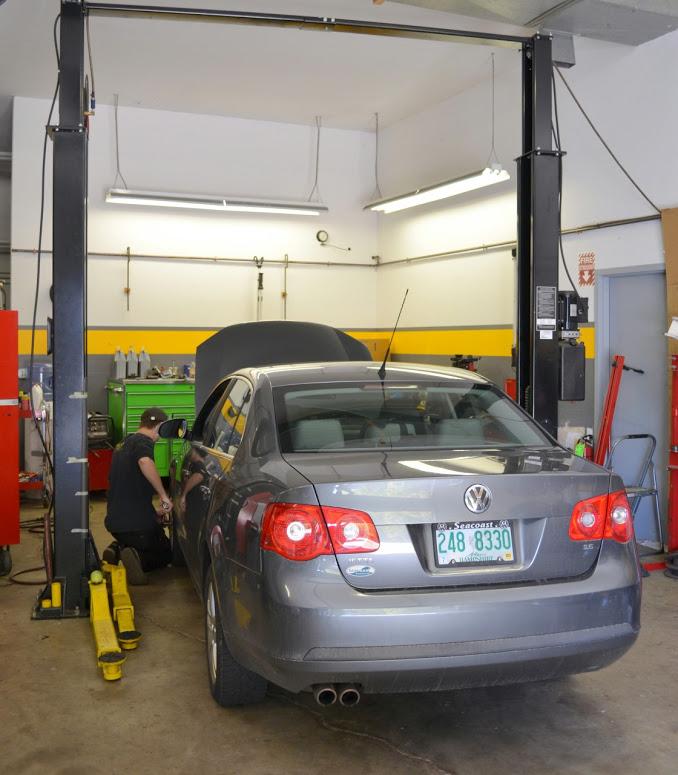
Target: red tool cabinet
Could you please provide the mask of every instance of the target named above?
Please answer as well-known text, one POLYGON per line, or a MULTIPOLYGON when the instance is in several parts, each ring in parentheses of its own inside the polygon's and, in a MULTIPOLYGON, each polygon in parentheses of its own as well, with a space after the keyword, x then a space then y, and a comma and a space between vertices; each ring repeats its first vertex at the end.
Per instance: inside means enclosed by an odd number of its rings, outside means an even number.
POLYGON ((18 313, 11 311, 0 311, 0 547, 19 543, 19 417, 18 392, 18 313))

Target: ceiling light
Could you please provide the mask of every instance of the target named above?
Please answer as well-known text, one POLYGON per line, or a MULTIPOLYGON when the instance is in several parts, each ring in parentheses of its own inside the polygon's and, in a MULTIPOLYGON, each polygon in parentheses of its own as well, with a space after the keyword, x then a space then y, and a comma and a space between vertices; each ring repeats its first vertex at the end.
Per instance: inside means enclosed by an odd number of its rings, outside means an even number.
POLYGON ((364 209, 382 212, 387 214, 412 207, 437 201, 473 190, 478 189, 511 179, 509 173, 502 168, 488 167, 483 170, 458 178, 413 191, 413 192, 368 204, 364 209))
POLYGON ((328 211, 328 207, 316 203, 304 202, 267 201, 252 199, 237 199, 221 197, 181 194, 111 188, 107 191, 105 201, 114 204, 193 209, 227 212, 243 212, 273 214, 315 216, 328 211))
MULTIPOLYGON (((412 207, 433 202, 509 180, 510 176, 500 163, 495 147, 495 54, 491 53, 491 148, 488 160, 484 169, 474 173, 430 186, 399 196, 380 200, 367 205, 364 209, 368 209, 388 214, 412 207)), ((376 129, 376 141, 378 144, 378 119, 376 129)), ((377 166, 375 157, 375 178, 377 171, 377 166)))

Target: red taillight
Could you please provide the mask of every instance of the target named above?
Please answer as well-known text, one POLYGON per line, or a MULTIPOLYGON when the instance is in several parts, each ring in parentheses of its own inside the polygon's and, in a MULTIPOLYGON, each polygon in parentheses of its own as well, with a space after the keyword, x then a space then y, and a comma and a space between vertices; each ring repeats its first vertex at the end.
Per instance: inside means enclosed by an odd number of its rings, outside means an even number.
POLYGON ((573 540, 599 540, 603 538, 605 529, 608 495, 605 494, 578 502, 574 507, 569 525, 569 537, 573 540))
POLYGON ((334 549, 337 554, 358 553, 363 553, 376 551, 380 545, 377 531, 371 518, 366 512, 335 507, 322 506, 322 510, 325 517, 334 549))
POLYGON ((274 552, 289 560, 302 561, 310 560, 322 555, 372 552, 379 548, 379 538, 375 527, 369 515, 363 512, 336 507, 320 507, 311 505, 284 503, 268 504, 263 517, 260 542, 260 548, 274 552))
POLYGON ((601 495, 578 502, 573 509, 569 527, 569 537, 573 540, 592 540, 611 539, 624 544, 633 538, 633 524, 631 511, 625 491, 621 490, 608 494, 601 495))
POLYGON ((263 518, 260 545, 264 549, 272 551, 289 560, 302 561, 310 560, 322 555, 333 554, 332 547, 326 525, 319 507, 305 504, 275 503, 267 505, 263 518))
POLYGON ((610 493, 608 503, 608 515, 605 532, 605 538, 609 538, 622 543, 628 543, 633 537, 633 519, 631 510, 625 490, 610 493))

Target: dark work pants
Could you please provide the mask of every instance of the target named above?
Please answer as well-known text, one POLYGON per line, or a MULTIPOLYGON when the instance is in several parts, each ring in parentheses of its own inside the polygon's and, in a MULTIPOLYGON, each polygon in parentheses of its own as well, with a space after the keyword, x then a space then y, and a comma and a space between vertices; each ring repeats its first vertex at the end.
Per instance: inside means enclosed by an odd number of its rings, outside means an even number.
POLYGON ((172 557, 171 544, 163 528, 158 524, 154 530, 126 532, 115 532, 113 535, 121 548, 130 547, 136 549, 139 554, 144 572, 146 572, 170 565, 172 557))

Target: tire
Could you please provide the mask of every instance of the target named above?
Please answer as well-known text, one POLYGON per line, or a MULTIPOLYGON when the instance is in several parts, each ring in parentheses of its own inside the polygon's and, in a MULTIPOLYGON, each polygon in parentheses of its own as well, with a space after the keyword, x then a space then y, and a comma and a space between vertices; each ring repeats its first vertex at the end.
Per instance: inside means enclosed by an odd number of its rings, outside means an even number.
POLYGON ((186 562, 177 538, 174 522, 174 514, 172 514, 172 518, 169 530, 171 549, 171 565, 174 567, 186 567, 186 562))
POLYGON ((204 601, 205 617, 205 635, 208 677, 211 693, 216 702, 223 707, 230 707, 254 704, 264 700, 267 689, 267 681, 260 676, 244 668, 234 660, 229 651, 224 638, 211 569, 207 570, 204 601))

